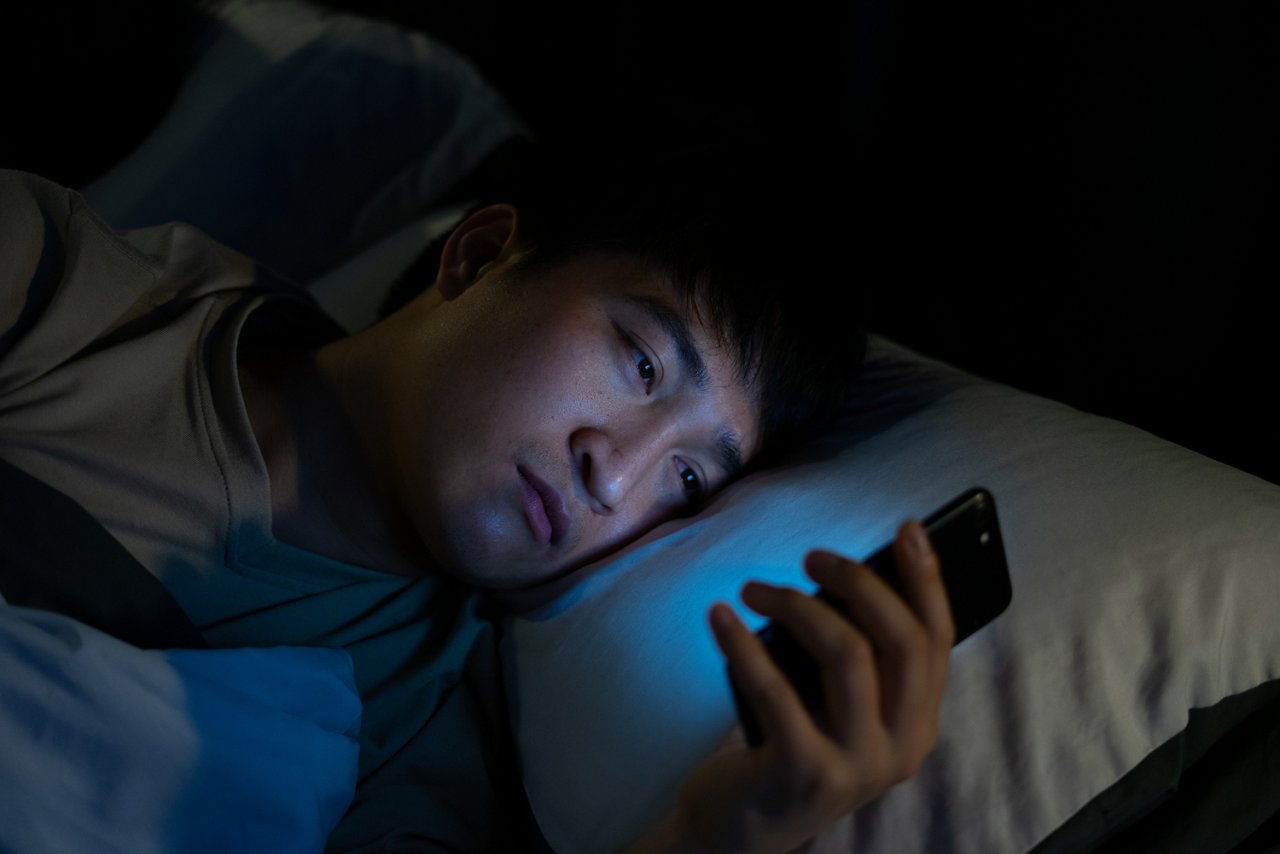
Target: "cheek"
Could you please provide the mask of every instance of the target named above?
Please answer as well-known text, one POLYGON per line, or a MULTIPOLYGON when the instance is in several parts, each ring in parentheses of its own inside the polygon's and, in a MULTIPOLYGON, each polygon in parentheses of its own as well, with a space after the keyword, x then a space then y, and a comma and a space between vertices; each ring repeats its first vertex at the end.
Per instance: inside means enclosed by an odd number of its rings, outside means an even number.
POLYGON ((621 401, 616 357, 607 350, 606 344, 585 334, 534 327, 528 329, 521 345, 505 350, 501 361, 494 364, 491 391, 504 401, 519 401, 518 414, 526 419, 523 426, 535 429, 552 424, 572 425, 595 424, 599 419, 615 415, 621 401))
POLYGON ((642 491, 638 491, 630 497, 624 510, 611 516, 596 517, 598 523, 584 538, 581 549, 582 553, 591 555, 590 560, 602 557, 628 544, 649 532, 662 523, 678 517, 683 510, 683 504, 676 508, 664 503, 666 496, 658 494, 656 490, 647 487, 642 491))

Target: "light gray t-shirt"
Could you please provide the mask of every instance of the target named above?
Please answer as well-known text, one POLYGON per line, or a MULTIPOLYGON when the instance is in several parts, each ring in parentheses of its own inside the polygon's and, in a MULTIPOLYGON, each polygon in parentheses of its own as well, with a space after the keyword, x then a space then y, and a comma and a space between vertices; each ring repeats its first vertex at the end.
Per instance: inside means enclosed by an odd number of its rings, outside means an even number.
POLYGON ((25 173, 0 172, 0 456, 77 500, 167 587, 212 646, 322 645, 343 647, 352 657, 362 701, 360 781, 354 804, 331 838, 334 848, 348 849, 379 840, 378 851, 400 838, 407 849, 430 850, 429 841, 470 851, 485 847, 502 819, 495 806, 510 784, 494 631, 477 594, 441 576, 402 577, 336 561, 283 544, 272 537, 268 477, 240 395, 235 358, 239 340, 260 335, 310 346, 342 334, 305 293, 189 226, 173 224, 118 234, 100 220, 77 194, 25 173))

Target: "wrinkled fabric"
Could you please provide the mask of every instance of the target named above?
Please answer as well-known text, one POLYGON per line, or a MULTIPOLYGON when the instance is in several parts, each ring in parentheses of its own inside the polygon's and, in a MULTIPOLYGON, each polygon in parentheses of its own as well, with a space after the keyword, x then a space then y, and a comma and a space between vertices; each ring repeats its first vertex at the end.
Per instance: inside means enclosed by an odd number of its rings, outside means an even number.
POLYGON ((353 796, 356 778, 360 710, 350 657, 340 649, 304 648, 157 651, 138 649, 60 614, 6 605, 0 598, 0 806, 0 849, 10 851, 218 852, 236 850, 319 851, 353 796))

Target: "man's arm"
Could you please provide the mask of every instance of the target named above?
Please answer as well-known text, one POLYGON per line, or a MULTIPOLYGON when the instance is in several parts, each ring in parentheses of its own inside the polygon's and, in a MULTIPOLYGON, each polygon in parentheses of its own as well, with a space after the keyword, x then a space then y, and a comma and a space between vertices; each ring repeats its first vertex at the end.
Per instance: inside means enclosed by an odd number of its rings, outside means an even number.
POLYGON ((757 714, 766 739, 758 749, 746 748, 740 737, 693 772, 682 787, 677 808, 633 846, 632 852, 788 852, 806 843, 825 828, 914 774, 934 745, 954 629, 936 557, 920 524, 910 521, 899 529, 893 553, 903 578, 905 599, 863 565, 821 551, 809 554, 805 567, 811 578, 840 599, 854 619, 852 623, 833 608, 799 591, 757 584, 746 586, 742 599, 752 609, 783 624, 820 664, 827 706, 824 720, 815 720, 760 642, 725 604, 711 609, 712 629, 733 677, 757 714))

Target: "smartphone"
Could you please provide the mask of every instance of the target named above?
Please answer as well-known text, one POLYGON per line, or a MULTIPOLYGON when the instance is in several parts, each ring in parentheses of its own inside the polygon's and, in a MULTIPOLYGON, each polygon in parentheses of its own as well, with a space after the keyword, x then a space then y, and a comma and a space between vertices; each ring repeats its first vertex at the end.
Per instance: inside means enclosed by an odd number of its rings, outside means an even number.
MULTIPOLYGON (((1012 599, 1012 588, 994 498, 986 488, 974 487, 964 492, 924 519, 922 523, 938 557, 955 627, 955 640, 957 644, 994 619, 1006 609, 1012 599)), ((823 709, 823 702, 819 667, 787 630, 771 621, 756 633, 770 655, 792 682, 802 700, 811 711, 823 709)), ((903 588, 892 555, 892 547, 889 543, 862 562, 884 579, 900 594, 903 588)), ((735 701, 748 743, 754 746, 763 742, 763 735, 752 711, 731 679, 735 701)), ((825 590, 813 594, 844 611, 825 590)))

